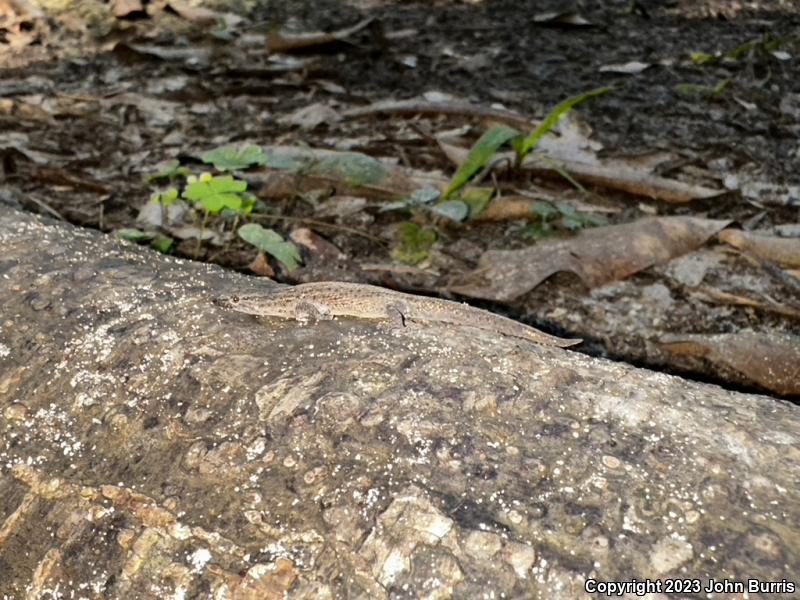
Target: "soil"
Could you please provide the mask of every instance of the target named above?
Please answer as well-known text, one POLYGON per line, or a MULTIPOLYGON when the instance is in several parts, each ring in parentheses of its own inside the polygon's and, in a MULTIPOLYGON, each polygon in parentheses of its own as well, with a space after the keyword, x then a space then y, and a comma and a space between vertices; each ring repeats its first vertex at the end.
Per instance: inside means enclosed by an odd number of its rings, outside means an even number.
MULTIPOLYGON (((606 85, 615 90, 580 105, 578 113, 607 156, 633 156, 661 151, 673 153, 682 178, 701 170, 721 181, 765 182, 780 189, 800 183, 800 80, 798 76, 800 14, 794 1, 572 2, 569 10, 583 21, 547 18, 547 13, 564 13, 563 1, 412 2, 240 1, 204 5, 242 18, 231 39, 169 9, 115 18, 108 3, 75 1, 66 10, 46 9, 45 20, 7 21, 0 37, 0 143, 4 201, 105 232, 138 226, 135 219, 155 188, 145 180, 164 159, 176 158, 199 173, 201 152, 229 143, 280 144, 351 150, 394 159, 406 167, 451 175, 455 169, 425 134, 466 127, 464 136, 472 142, 486 129, 479 119, 451 116, 380 116, 301 129, 284 118, 314 102, 340 109, 439 91, 486 107, 495 104, 538 119, 565 98, 606 85), (267 31, 336 31, 372 17, 371 25, 336 45, 312 48, 292 59, 309 61, 301 71, 264 50, 267 31), (636 74, 617 74, 603 68, 636 61, 651 65, 636 74), (690 60, 690 52, 719 57, 703 63, 690 60)), ((698 301, 693 290, 670 279, 667 266, 659 266, 595 291, 565 273, 551 278, 518 303, 486 305, 557 332, 586 337, 585 351, 736 387, 771 391, 768 385, 703 356, 666 353, 657 342, 663 333, 729 333, 747 330, 799 335, 798 315, 698 301)), ((331 222, 331 227, 308 225, 348 258, 322 258, 291 274, 274 264, 259 269, 286 281, 355 277, 414 291, 435 289, 473 267, 484 249, 529 246, 524 221, 455 226, 436 221, 439 240, 428 263, 403 270, 388 252, 399 215, 359 210, 331 222)), ((791 193, 758 199, 740 192, 677 205, 595 188, 589 196, 614 224, 654 215, 681 215, 728 220, 736 226, 768 232, 800 230, 800 199, 791 193)), ((755 293, 796 307, 798 279, 772 278, 761 264, 724 250, 717 253, 707 283, 731 293, 755 293)), ((236 240, 218 247, 188 239, 177 243, 172 252, 246 271, 257 251, 236 240)), ((288 196, 272 208, 286 218, 269 224, 286 236, 307 218, 317 220, 313 199, 288 196)), ((563 181, 519 180, 516 187, 532 184, 570 191, 563 181)))

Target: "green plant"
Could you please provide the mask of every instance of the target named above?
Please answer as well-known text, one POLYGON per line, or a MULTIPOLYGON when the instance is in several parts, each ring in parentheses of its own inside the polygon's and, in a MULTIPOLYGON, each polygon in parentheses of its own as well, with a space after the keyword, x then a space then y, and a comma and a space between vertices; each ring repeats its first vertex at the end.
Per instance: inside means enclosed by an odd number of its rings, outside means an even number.
POLYGON ((179 178, 187 176, 190 172, 186 167, 181 167, 179 160, 171 160, 162 164, 160 169, 155 173, 146 178, 147 183, 155 183, 163 181, 173 181, 179 178))
POLYGON ((538 218, 527 226, 524 232, 525 236, 534 239, 541 239, 555 235, 558 230, 574 231, 585 228, 603 225, 607 224, 607 220, 601 215, 593 213, 579 211, 569 204, 559 202, 533 201, 531 205, 531 210, 538 218))
POLYGON ((171 250, 174 244, 174 240, 168 236, 161 234, 146 232, 136 228, 123 228, 114 231, 114 235, 122 239, 136 243, 147 242, 154 249, 165 254, 171 250))
POLYGON ((514 142, 514 146, 517 153, 518 165, 524 157, 534 149, 540 139, 552 130, 564 116, 568 113, 577 105, 591 98, 610 92, 614 88, 610 87, 601 87, 589 91, 569 98, 563 101, 554 107, 540 124, 525 138, 520 141, 514 142))
POLYGON ((285 241, 278 233, 270 229, 266 229, 259 224, 252 223, 241 226, 238 230, 238 234, 241 239, 272 256, 287 267, 289 271, 296 269, 302 262, 297 246, 294 243, 285 241))
MULTIPOLYGON (((162 209, 169 206, 181 198, 191 202, 193 206, 186 209, 190 212, 202 211, 202 220, 199 230, 192 233, 192 237, 197 237, 197 253, 210 217, 219 217, 224 228, 226 218, 233 217, 232 230, 236 230, 241 239, 275 258, 290 270, 297 268, 302 262, 297 245, 285 240, 276 232, 254 223, 247 223, 237 228, 239 219, 248 217, 256 206, 257 198, 247 190, 247 182, 230 174, 216 175, 206 172, 195 175, 175 161, 163 165, 159 172, 148 178, 149 182, 169 181, 176 182, 175 186, 155 191, 149 201, 162 205, 162 209), (184 186, 176 183, 179 178, 185 178, 184 186)), ((213 164, 218 171, 235 171, 266 163, 268 159, 261 148, 256 146, 235 147, 227 146, 206 152, 201 158, 206 164, 213 164)), ((166 252, 173 246, 174 240, 166 235, 147 232, 135 229, 117 231, 118 236, 137 242, 148 241, 156 249, 166 252)), ((161 224, 167 220, 162 217, 161 224)))
POLYGON ((406 197, 398 201, 386 205, 381 208, 381 212, 394 211, 407 211, 413 213, 423 212, 446 218, 455 222, 465 221, 471 214, 472 210, 470 204, 463 200, 447 200, 441 201, 442 195, 435 187, 427 186, 416 190, 406 197))
POLYGON ((254 145, 240 147, 234 146, 227 146, 214 149, 201 155, 201 159, 205 164, 212 164, 217 169, 221 171, 234 171, 246 169, 254 165, 263 165, 267 163, 267 158, 262 148, 254 145))
POLYGON ((482 135, 470 150, 465 161, 459 168, 442 194, 442 199, 447 199, 460 189, 479 171, 485 168, 492 160, 501 147, 510 143, 516 152, 516 165, 519 166, 526 155, 533 151, 541 138, 552 130, 566 114, 572 110, 575 106, 591 98, 610 92, 614 88, 608 87, 601 87, 569 98, 556 105, 536 128, 526 136, 514 128, 504 125, 494 125, 482 135))
POLYGON ((209 173, 202 173, 199 177, 191 176, 187 177, 187 185, 182 196, 189 200, 196 202, 209 214, 218 214, 225 208, 236 214, 246 215, 250 212, 255 204, 255 197, 246 192, 247 188, 247 182, 242 180, 234 179, 232 175, 214 176, 209 173))
POLYGON ((410 222, 400 223, 396 233, 396 237, 397 245, 391 250, 391 255, 394 259, 407 264, 417 264, 427 259, 430 251, 437 238, 436 232, 429 228, 425 228, 410 222))

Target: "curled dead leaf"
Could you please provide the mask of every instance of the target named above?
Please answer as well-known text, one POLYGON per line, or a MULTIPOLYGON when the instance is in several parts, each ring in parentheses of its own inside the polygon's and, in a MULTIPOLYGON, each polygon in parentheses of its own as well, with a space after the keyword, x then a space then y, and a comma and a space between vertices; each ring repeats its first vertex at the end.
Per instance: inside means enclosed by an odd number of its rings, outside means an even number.
POLYGON ((528 292, 556 272, 567 271, 574 273, 590 288, 612 281, 624 278, 658 263, 662 263, 700 247, 719 230, 727 225, 728 221, 686 217, 661 217, 643 219, 627 224, 599 227, 584 231, 572 238, 542 243, 520 250, 490 250, 482 255, 477 269, 453 285, 447 286, 449 290, 466 296, 504 302, 508 302, 528 292))
POLYGON ((732 334, 672 335, 663 337, 660 341, 663 348, 671 353, 703 357, 713 364, 722 365, 733 369, 745 376, 748 380, 775 393, 788 396, 800 396, 800 337, 788 334, 770 333, 741 332, 732 334))
POLYGON ((772 261, 781 265, 791 267, 800 267, 800 238, 782 238, 731 229, 726 229, 718 234, 720 240, 746 253, 751 254, 763 259, 772 261))

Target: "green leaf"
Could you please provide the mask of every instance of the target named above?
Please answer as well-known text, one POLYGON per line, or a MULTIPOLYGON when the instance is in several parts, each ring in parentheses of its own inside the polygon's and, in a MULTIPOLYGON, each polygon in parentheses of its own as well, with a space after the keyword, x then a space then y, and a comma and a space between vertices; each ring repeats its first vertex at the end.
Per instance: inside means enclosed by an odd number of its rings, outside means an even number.
POLYGON ((408 198, 415 204, 429 204, 440 198, 441 192, 433 186, 428 185, 414 190, 408 198))
POLYGON ((416 207, 429 204, 435 201, 441 196, 441 192, 433 186, 425 186, 415 190, 407 197, 400 200, 382 206, 379 212, 385 212, 397 210, 407 210, 416 207))
POLYGON ((167 206, 171 205, 174 201, 178 199, 179 194, 177 188, 171 187, 166 190, 154 192, 150 197, 150 201, 156 203, 161 203, 167 206))
POLYGON ((254 165, 263 165, 267 163, 267 158, 262 148, 254 145, 241 147, 231 146, 221 147, 206 153, 201 156, 201 160, 207 164, 213 164, 216 169, 223 171, 231 171, 242 170, 254 165))
POLYGON ((388 173, 386 168, 379 160, 364 154, 353 152, 342 152, 321 159, 309 167, 310 174, 332 177, 343 180, 349 185, 356 187, 379 183, 387 177, 388 173))
POLYGON ((289 271, 296 269, 302 262, 297 246, 291 242, 284 241, 280 234, 270 229, 267 229, 258 224, 251 223, 241 226, 238 230, 238 235, 245 241, 251 244, 260 250, 272 256, 285 265, 289 271))
POLYGON ((180 162, 177 160, 170 160, 162 165, 157 173, 150 175, 147 179, 147 183, 154 183, 165 180, 169 180, 170 181, 178 177, 188 175, 190 171, 185 167, 180 166, 180 162))
POLYGON ((488 187, 473 187, 463 189, 460 196, 462 201, 469 207, 469 219, 473 219, 480 215, 492 199, 495 192, 494 188, 488 187))
POLYGON ((553 108, 545 118, 530 135, 516 145, 516 146, 519 161, 526 155, 531 152, 541 138, 552 130, 565 115, 575 106, 593 97, 604 94, 612 90, 612 87, 604 87, 591 90, 582 94, 571 97, 563 101, 553 108))
POLYGON ((391 252, 391 256, 398 261, 409 264, 417 264, 427 259, 431 248, 435 242, 437 237, 435 232, 431 229, 421 227, 415 223, 408 222, 401 223, 397 231, 397 238, 398 244, 391 252))
POLYGON ((174 240, 168 236, 164 235, 159 235, 150 242, 150 246, 154 249, 160 252, 165 254, 169 252, 172 248, 174 244, 174 240))
POLYGON ((457 171, 447 187, 442 194, 442 198, 446 199, 454 192, 462 187, 481 169, 486 166, 501 146, 520 135, 520 131, 505 125, 495 125, 485 132, 470 150, 465 161, 457 171))
POLYGON ((136 243, 153 239, 154 235, 135 228, 122 228, 114 231, 114 235, 119 238, 129 241, 136 242, 136 243))
POLYGON ((430 207, 431 211, 436 214, 442 216, 455 222, 460 222, 465 220, 469 215, 470 210, 468 205, 464 202, 460 200, 451 200, 436 204, 430 207))
POLYGON ((697 51, 690 53, 690 59, 693 63, 698 64, 704 64, 712 62, 718 59, 713 55, 706 53, 697 51))
POLYGON ((559 210, 554 206, 551 203, 537 200, 531 203, 531 212, 543 221, 547 221, 554 218, 559 215, 559 210))
POLYGON ((217 214, 224 208, 241 213, 243 209, 244 199, 242 193, 247 189, 247 182, 233 179, 231 175, 214 177, 209 180, 197 180, 189 184, 184 193, 184 197, 190 200, 199 202, 206 211, 212 214, 217 214))
POLYGON ((561 227, 569 231, 575 231, 583 228, 585 224, 582 219, 575 215, 565 215, 561 218, 560 223, 561 227))
POLYGON ((298 171, 307 165, 308 160, 291 154, 284 151, 278 151, 274 149, 268 149, 266 153, 266 164, 271 168, 275 169, 288 170, 294 172, 298 171))
POLYGON ((737 60, 745 57, 751 52, 759 46, 765 43, 761 40, 752 40, 742 44, 727 52, 725 56, 730 59, 737 60))
POLYGON ((685 83, 675 85, 674 90, 677 94, 688 97, 701 97, 712 98, 721 96, 730 84, 730 80, 723 80, 714 86, 709 86, 685 83))
POLYGON ((545 239, 553 236, 554 232, 550 224, 544 221, 537 221, 539 222, 534 222, 527 225, 523 232, 524 237, 535 240, 545 239))

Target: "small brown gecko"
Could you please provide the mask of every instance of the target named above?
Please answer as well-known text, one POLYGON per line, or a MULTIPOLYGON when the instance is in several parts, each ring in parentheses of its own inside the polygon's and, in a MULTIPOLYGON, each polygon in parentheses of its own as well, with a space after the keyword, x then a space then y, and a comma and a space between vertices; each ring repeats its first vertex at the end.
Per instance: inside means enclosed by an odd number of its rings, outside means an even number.
POLYGON ((248 314, 293 319, 303 322, 312 319, 331 319, 337 316, 386 321, 392 321, 404 327, 410 324, 441 323, 472 327, 542 344, 560 347, 568 347, 583 342, 579 339, 565 339, 550 335, 519 322, 469 305, 437 298, 413 295, 370 285, 344 282, 314 282, 276 290, 267 294, 229 297, 215 300, 215 304, 248 314))

